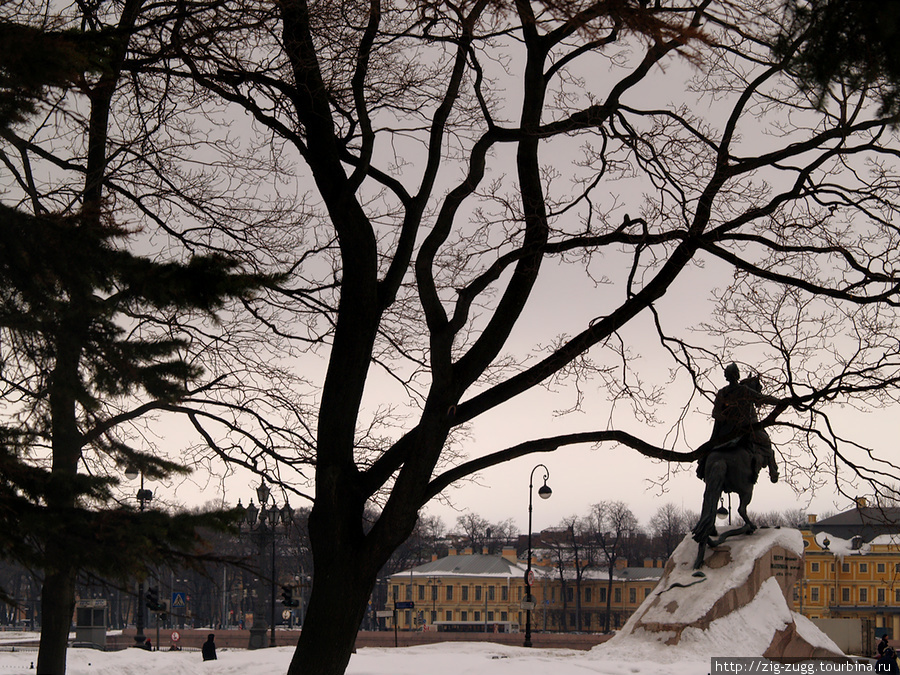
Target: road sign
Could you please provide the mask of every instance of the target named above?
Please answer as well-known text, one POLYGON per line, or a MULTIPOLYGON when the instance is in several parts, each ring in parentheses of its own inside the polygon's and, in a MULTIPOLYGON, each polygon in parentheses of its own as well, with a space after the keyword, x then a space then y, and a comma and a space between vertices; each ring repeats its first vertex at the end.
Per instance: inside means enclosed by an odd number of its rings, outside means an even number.
POLYGON ((174 642, 178 642, 180 639, 180 633, 176 631, 173 631, 171 635, 171 641, 174 642))
POLYGON ((282 612, 282 616, 283 620, 287 620, 291 618, 291 614, 292 614, 291 610, 285 608, 282 612))
POLYGON ((380 611, 376 611, 376 617, 379 618, 390 618, 394 615, 392 610, 378 610, 380 611))
POLYGON ((415 607, 415 603, 411 601, 399 601, 395 603, 395 609, 412 609, 415 607))
POLYGON ((172 592, 172 596, 171 605, 172 608, 186 608, 186 594, 183 592, 172 592))
POLYGON ((535 577, 533 570, 529 569, 526 574, 526 581, 529 586, 534 585, 534 581, 535 577))
POLYGON ((521 605, 521 609, 526 610, 534 610, 536 605, 536 604, 532 599, 531 601, 525 600, 527 601, 522 601, 521 605))

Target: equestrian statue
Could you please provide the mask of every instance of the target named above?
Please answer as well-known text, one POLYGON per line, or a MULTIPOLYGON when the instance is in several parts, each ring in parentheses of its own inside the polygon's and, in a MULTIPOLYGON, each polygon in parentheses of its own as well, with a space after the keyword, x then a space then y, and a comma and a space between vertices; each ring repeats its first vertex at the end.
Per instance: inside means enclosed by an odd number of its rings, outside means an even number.
POLYGON ((770 480, 774 483, 778 481, 778 470, 770 438, 764 429, 758 427, 757 406, 778 403, 778 399, 762 394, 758 375, 754 375, 741 380, 738 366, 733 363, 725 368, 724 373, 728 384, 717 392, 712 413, 714 425, 710 441, 713 445, 712 450, 698 461, 697 476, 706 482, 700 518, 692 530, 693 539, 699 543, 699 550, 693 569, 699 569, 703 562, 707 547, 718 545, 731 536, 750 533, 757 529, 748 516, 747 510, 758 475, 763 466, 768 467, 770 480), (736 493, 739 499, 738 513, 744 522, 742 527, 729 531, 717 538, 715 524, 718 503, 724 493, 736 493))

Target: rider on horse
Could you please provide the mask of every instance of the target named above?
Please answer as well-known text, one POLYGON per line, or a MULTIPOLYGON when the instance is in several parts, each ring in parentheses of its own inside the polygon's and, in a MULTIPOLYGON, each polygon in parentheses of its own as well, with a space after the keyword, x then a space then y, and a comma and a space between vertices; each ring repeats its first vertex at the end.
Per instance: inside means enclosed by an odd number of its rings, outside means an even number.
MULTIPOLYGON (((752 451, 753 459, 752 483, 755 483, 759 470, 764 466, 768 466, 771 482, 777 482, 778 471, 770 438, 764 429, 753 429, 751 425, 758 424, 757 405, 778 403, 778 399, 762 394, 758 376, 751 376, 741 381, 738 366, 733 362, 723 370, 728 384, 717 392, 712 413, 714 425, 710 441, 721 441, 713 449, 724 450, 736 448, 746 443, 752 451)), ((697 474, 700 479, 705 479, 706 456, 698 461, 697 474)))

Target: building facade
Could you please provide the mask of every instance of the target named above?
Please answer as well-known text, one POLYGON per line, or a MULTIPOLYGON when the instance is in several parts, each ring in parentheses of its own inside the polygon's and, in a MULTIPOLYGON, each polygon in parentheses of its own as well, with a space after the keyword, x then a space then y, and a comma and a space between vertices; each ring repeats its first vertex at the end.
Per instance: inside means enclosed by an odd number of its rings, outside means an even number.
MULTIPOLYGON (((385 619, 384 628, 396 627, 401 630, 427 630, 483 632, 518 632, 525 629, 526 612, 524 608, 526 563, 516 559, 515 549, 506 548, 502 556, 451 551, 450 555, 393 575, 388 579, 388 610, 393 610, 393 616, 385 619)), ((546 565, 533 563, 535 578, 531 588, 535 603, 531 618, 533 631, 566 631, 599 632, 605 630, 607 613, 611 630, 620 627, 653 589, 662 574, 661 566, 628 567, 622 561, 614 568, 611 582, 607 570, 586 570, 577 579, 573 569, 560 571, 546 565)))
POLYGON ((886 631, 893 639, 900 637, 900 509, 869 507, 861 498, 854 509, 817 522, 815 516, 809 516, 807 525, 802 529, 805 552, 805 573, 794 592, 795 610, 812 619, 857 618, 871 622, 877 636, 886 631))

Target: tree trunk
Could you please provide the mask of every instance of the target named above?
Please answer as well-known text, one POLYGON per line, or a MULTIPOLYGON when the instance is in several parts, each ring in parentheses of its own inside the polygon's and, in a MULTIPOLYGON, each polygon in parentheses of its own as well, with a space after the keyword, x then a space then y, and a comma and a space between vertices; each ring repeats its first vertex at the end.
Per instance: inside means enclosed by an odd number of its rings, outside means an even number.
POLYGON ((41 636, 37 661, 37 675, 64 675, 66 671, 66 662, 67 646, 74 606, 76 574, 75 569, 63 569, 48 573, 44 580, 41 597, 41 610, 43 622, 41 628, 41 636))
POLYGON ((374 586, 377 573, 361 569, 358 561, 349 550, 340 561, 334 561, 327 574, 317 566, 315 583, 309 601, 301 635, 287 675, 343 675, 355 648, 356 636, 365 614, 368 599, 374 586))

